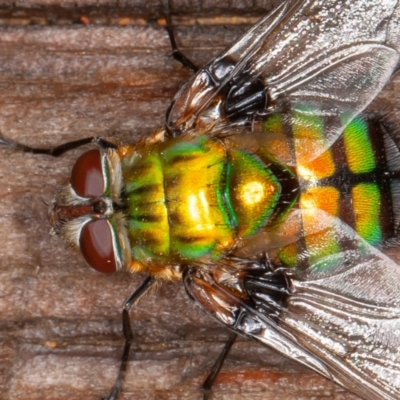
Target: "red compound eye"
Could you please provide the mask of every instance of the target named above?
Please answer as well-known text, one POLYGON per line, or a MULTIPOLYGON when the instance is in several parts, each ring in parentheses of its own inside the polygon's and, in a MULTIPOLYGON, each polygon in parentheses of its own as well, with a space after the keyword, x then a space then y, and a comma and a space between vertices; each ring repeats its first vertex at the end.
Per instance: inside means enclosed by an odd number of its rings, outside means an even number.
POLYGON ((117 270, 112 238, 111 227, 107 220, 103 219, 99 219, 97 220, 93 220, 85 224, 81 231, 80 238, 80 249, 85 259, 90 266, 100 272, 107 273, 113 273, 117 270))
POLYGON ((94 149, 85 153, 79 157, 72 169, 70 182, 72 187, 79 196, 87 198, 88 197, 98 197, 103 195, 105 190, 105 184, 102 169, 101 155, 99 149, 94 149))

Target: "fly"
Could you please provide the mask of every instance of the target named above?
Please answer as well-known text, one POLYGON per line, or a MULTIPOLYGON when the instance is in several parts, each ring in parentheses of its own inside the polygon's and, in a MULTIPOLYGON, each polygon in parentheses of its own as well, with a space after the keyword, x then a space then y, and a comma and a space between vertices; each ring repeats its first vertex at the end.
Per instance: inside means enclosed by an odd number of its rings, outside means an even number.
POLYGON ((94 143, 96 147, 80 156, 73 167, 69 183, 57 193, 50 210, 52 230, 81 251, 88 265, 103 273, 119 271, 145 272, 148 276, 126 302, 123 311, 125 347, 118 378, 107 399, 116 399, 121 388, 132 341, 129 311, 157 281, 182 281, 188 294, 208 314, 231 330, 232 334, 203 387, 207 400, 213 382, 238 334, 253 338, 369 400, 394 400, 400 397, 400 268, 379 250, 382 246, 398 245, 400 217, 400 135, 386 119, 376 114, 361 114, 391 77, 399 62, 400 34, 399 24, 400 6, 396 0, 373 2, 363 0, 285 1, 195 75, 177 94, 168 110, 165 125, 140 143, 123 143, 113 138, 87 138, 48 149, 31 148, 2 137, 1 142, 4 147, 56 156, 85 144, 94 143))

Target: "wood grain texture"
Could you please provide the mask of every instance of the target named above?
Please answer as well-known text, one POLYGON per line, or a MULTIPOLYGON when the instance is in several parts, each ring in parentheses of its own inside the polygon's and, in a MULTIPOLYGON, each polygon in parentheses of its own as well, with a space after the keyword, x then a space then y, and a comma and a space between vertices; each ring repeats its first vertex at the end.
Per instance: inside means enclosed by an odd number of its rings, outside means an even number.
MULTIPOLYGON (((135 141, 163 124, 166 109, 175 93, 191 74, 171 58, 167 34, 157 21, 157 14, 163 9, 158 0, 121 3, 117 13, 110 2, 100 4, 117 18, 99 20, 101 13, 98 2, 25 1, 11 2, 21 9, 19 14, 4 1, 0 32, 0 131, 7 137, 34 146, 48 146, 89 136, 116 136, 127 141, 135 141), (63 23, 50 24, 47 17, 32 23, 31 15, 44 15, 46 10, 57 10, 56 15, 64 15, 63 23), (122 14, 134 21, 124 28, 117 17, 122 14), (87 16, 86 25, 74 23, 76 16, 87 16)), ((123 345, 120 314, 122 302, 138 285, 142 278, 123 274, 104 276, 88 268, 77 254, 59 239, 49 235, 48 207, 58 186, 67 180, 74 161, 83 150, 79 149, 57 159, 2 151, 0 167, 0 312, 0 399, 99 399, 106 394, 114 382, 123 345)), ((202 399, 200 387, 228 335, 225 329, 202 314, 186 296, 181 285, 167 284, 145 299, 132 313, 135 341, 121 399, 202 399)), ((262 346, 241 338, 236 344, 215 384, 212 399, 315 400, 356 400, 356 396, 262 346)), ((204 64, 249 26, 234 21, 245 22, 258 17, 258 10, 268 9, 280 1, 188 1, 175 2, 178 41, 185 53, 198 65, 204 64)), ((394 79, 371 108, 396 109, 399 103, 399 79, 394 79)))

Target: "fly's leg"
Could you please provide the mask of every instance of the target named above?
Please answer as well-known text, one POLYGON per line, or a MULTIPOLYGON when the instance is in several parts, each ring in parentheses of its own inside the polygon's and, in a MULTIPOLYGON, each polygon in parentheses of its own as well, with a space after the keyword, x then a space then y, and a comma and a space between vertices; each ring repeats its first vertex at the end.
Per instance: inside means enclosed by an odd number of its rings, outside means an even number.
POLYGON ((61 145, 49 148, 38 148, 27 146, 0 136, 0 146, 24 152, 36 154, 43 154, 52 156, 57 157, 68 151, 78 148, 84 145, 92 143, 103 149, 112 148, 118 148, 115 144, 103 138, 99 137, 89 137, 82 139, 61 144, 61 145))
POLYGON ((155 282, 155 279, 152 277, 147 277, 142 283, 130 296, 125 302, 123 307, 122 314, 123 331, 125 340, 124 349, 120 364, 118 375, 114 384, 110 392, 103 400, 116 400, 121 389, 124 379, 128 362, 130 349, 133 339, 133 333, 132 331, 129 313, 130 310, 142 297, 152 286, 155 282))
POLYGON ((226 358, 228 354, 238 335, 236 333, 232 333, 229 337, 227 342, 226 342, 222 351, 213 366, 208 376, 204 382, 202 387, 204 393, 203 400, 208 400, 210 395, 212 386, 218 374, 221 369, 226 358))
POLYGON ((172 54, 173 58, 179 62, 185 67, 193 71, 196 72, 200 69, 179 50, 175 40, 175 37, 171 19, 170 9, 169 4, 169 0, 165 0, 164 5, 165 10, 166 26, 172 50, 172 54))

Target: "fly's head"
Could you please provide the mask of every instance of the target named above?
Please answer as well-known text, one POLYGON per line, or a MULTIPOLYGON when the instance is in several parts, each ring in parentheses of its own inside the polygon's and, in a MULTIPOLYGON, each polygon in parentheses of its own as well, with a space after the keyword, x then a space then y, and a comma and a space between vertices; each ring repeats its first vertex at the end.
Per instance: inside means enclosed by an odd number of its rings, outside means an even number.
POLYGON ((81 155, 73 166, 69 183, 60 189, 50 208, 50 221, 53 232, 60 236, 80 251, 89 265, 100 272, 111 273, 123 269, 130 262, 130 254, 127 236, 126 223, 123 212, 124 206, 121 196, 122 178, 120 158, 117 151, 113 149, 105 150, 93 149, 81 155))

